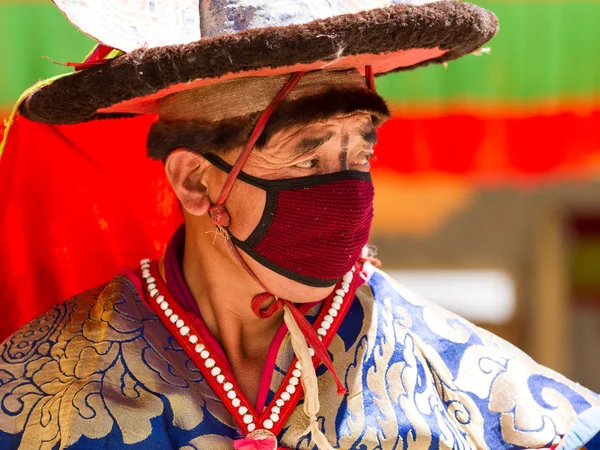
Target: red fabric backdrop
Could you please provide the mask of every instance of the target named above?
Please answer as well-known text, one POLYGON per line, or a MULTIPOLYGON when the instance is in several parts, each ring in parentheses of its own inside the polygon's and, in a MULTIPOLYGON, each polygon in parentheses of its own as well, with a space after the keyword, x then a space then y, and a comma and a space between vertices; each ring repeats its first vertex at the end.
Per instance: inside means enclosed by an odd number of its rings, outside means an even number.
POLYGON ((159 258, 164 243, 182 220, 178 204, 167 182, 162 164, 146 157, 145 138, 153 117, 95 121, 71 126, 53 126, 35 123, 19 116, 10 131, 0 165, 0 243, 0 318, 0 340, 15 331, 18 327, 58 302, 101 283, 113 276, 116 268, 122 265, 137 265, 143 257, 159 258))
MULTIPOLYGON (((109 279, 120 265, 134 266, 143 257, 159 257, 169 237, 182 220, 178 204, 166 180, 162 164, 146 157, 145 139, 154 116, 93 121, 77 125, 54 126, 35 123, 18 116, 9 134, 0 162, 0 314, 4 319, 0 324, 0 340, 24 323, 58 302, 109 279)), ((426 118, 395 116, 380 129, 374 172, 380 167, 396 171, 399 177, 434 172, 452 173, 475 181, 508 182, 546 180, 550 178, 576 178, 598 174, 600 167, 600 110, 583 116, 567 113, 546 116, 515 118, 483 118, 465 114, 426 118)))

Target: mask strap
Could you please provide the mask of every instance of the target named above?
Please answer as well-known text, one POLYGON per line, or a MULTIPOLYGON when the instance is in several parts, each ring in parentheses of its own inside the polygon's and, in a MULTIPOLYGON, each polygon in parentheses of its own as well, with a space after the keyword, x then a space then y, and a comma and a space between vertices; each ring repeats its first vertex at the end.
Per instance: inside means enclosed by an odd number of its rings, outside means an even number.
MULTIPOLYGON (((223 229, 226 231, 230 223, 230 217, 224 205, 236 179, 265 127, 268 120, 278 103, 288 95, 298 83, 305 72, 295 72, 288 80, 276 96, 262 113, 257 122, 248 141, 228 175, 223 187, 220 195, 216 203, 210 206, 209 212, 214 225, 223 229)), ((248 266, 231 240, 227 239, 228 245, 237 261, 248 273, 261 288, 267 291, 266 287, 248 266)))

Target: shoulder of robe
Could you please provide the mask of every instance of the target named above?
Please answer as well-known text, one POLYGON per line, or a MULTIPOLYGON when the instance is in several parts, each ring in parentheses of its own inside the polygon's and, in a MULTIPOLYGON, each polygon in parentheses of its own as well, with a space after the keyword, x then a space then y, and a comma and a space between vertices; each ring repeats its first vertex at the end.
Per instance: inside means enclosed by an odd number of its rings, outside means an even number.
POLYGON ((130 279, 120 274, 106 283, 75 296, 55 306, 23 326, 0 345, 0 449, 52 448, 60 442, 61 449, 76 441, 80 436, 89 434, 91 438, 107 435, 108 431, 99 426, 100 422, 113 426, 109 420, 101 421, 103 407, 98 402, 100 389, 105 390, 102 381, 116 360, 120 344, 139 334, 144 320, 152 317, 152 313, 143 303, 130 279), (96 418, 92 426, 78 426, 86 419, 91 422, 96 418), (60 426, 70 422, 71 427, 60 426))
POLYGON ((436 389, 440 399, 449 409, 460 407, 469 417, 469 434, 480 437, 476 447, 493 441, 491 434, 498 432, 504 442, 531 448, 558 441, 579 414, 600 404, 600 396, 556 372, 538 363, 514 345, 431 302, 422 298, 394 280, 382 271, 374 270, 367 283, 373 310, 371 329, 378 329, 378 334, 372 338, 375 347, 383 334, 386 341, 394 341, 402 359, 407 364, 423 368, 426 377, 436 389))
MULTIPOLYGON (((138 448, 171 448, 171 439, 188 442, 214 429, 215 424, 225 424, 231 415, 218 402, 206 400, 214 397, 214 393, 151 308, 147 307, 129 277, 119 275, 107 283, 76 296, 52 308, 23 327, 0 346, 0 449, 36 450, 61 448, 86 449, 96 446, 113 449, 138 448)), ((233 429, 225 426, 218 430, 234 433, 233 429)))
MULTIPOLYGON (((65 348, 65 344, 77 338, 82 337, 93 342, 98 342, 97 332, 113 320, 115 315, 120 316, 130 314, 133 307, 139 307, 142 302, 132 282, 126 276, 118 275, 108 282, 67 299, 46 311, 23 326, 3 342, 0 347, 0 370, 13 371, 15 367, 21 366, 44 356, 48 356, 59 350, 65 348)), ((140 314, 135 315, 142 319, 140 314)))

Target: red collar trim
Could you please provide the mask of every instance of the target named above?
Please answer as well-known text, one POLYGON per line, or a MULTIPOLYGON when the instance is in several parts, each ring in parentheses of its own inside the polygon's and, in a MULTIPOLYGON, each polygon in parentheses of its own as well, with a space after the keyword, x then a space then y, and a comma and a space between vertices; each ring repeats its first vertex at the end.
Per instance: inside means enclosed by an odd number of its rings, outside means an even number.
MULTIPOLYGON (((280 387, 275 394, 270 404, 259 414, 241 390, 227 362, 222 359, 201 336, 195 327, 192 319, 172 296, 159 273, 157 262, 144 261, 142 267, 143 291, 148 303, 197 367, 231 414, 244 436, 258 429, 266 429, 277 436, 298 404, 304 392, 298 374, 297 358, 294 359, 280 387)), ((321 339, 326 349, 333 339, 354 298, 356 290, 361 280, 360 271, 361 267, 357 266, 354 277, 339 309, 334 309, 332 303, 337 289, 325 300, 322 308, 312 328, 319 329, 326 315, 332 316, 333 320, 327 332, 321 339)), ((319 365, 318 361, 313 357, 315 367, 319 365)))

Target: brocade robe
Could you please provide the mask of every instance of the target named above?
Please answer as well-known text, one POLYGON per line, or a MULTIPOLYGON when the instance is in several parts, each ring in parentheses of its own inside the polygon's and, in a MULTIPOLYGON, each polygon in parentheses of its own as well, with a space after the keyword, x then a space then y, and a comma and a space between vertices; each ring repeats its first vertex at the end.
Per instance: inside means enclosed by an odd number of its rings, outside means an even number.
MULTIPOLYGON (((360 288, 329 349, 336 369, 348 392, 339 396, 332 378, 322 364, 317 371, 321 405, 319 422, 330 443, 337 449, 474 449, 543 448, 559 441, 578 414, 600 404, 600 396, 542 366, 507 342, 412 294, 377 270, 360 288)), ((239 433, 228 410, 135 287, 139 284, 120 274, 106 284, 69 299, 21 328, 1 345, 0 365, 0 449, 230 449, 239 433)), ((302 434, 308 423, 300 402, 278 437, 281 446, 292 449, 314 448, 309 436, 302 434)), ((274 395, 294 356, 288 334, 276 351, 267 400, 274 395)), ((315 306, 307 315, 313 317, 320 306, 315 306)))

